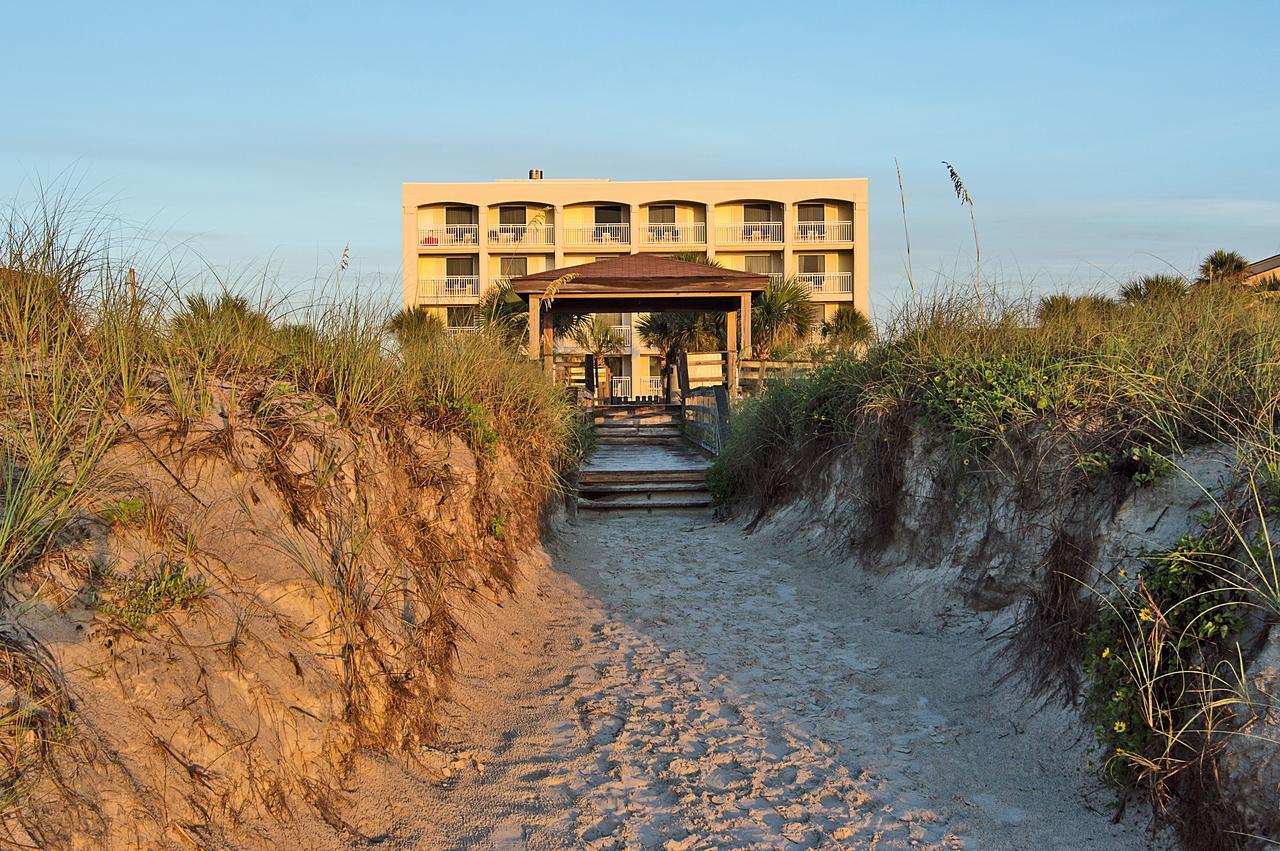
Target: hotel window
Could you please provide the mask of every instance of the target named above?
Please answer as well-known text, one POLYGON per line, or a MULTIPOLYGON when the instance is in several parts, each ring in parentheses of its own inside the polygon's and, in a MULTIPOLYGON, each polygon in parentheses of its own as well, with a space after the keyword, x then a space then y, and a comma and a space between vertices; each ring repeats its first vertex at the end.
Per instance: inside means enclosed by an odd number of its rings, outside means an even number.
POLYGON ((823 289, 826 256, 822 255, 798 255, 798 269, 800 279, 808 283, 813 289, 818 290, 823 289))
POLYGON ((821 274, 825 273, 825 255, 798 255, 800 273, 805 274, 821 274))
POLYGON ((474 257, 444 257, 444 276, 448 283, 449 292, 466 293, 471 292, 472 283, 470 279, 475 278, 476 268, 474 257))
POLYGON ((499 227, 496 233, 491 233, 490 238, 496 238, 500 242, 517 242, 522 240, 526 233, 526 208, 522 206, 500 206, 499 211, 499 227))
POLYGON ((670 242, 677 241, 678 231, 675 226, 676 220, 676 209, 674 205, 652 205, 648 208, 649 240, 655 242, 670 242))
POLYGON ((825 238, 825 204, 809 204, 797 205, 798 234, 801 238, 816 239, 825 238))
POLYGON ((528 274, 528 258, 524 257, 501 257, 499 260, 499 266, 500 276, 504 278, 511 278, 520 277, 528 274))
POLYGON ((469 207, 446 207, 445 212, 445 237, 447 242, 454 243, 474 244, 478 241, 475 226, 474 210, 469 207))
POLYGON ((595 206, 594 211, 594 242, 625 242, 622 207, 615 205, 595 206))
POLYGON ((750 255, 745 257, 744 271, 755 274, 760 274, 769 275, 773 273, 773 267, 772 258, 768 255, 750 255))
POLYGON ((477 294, 478 283, 475 277, 475 260, 471 257, 448 257, 446 261, 446 275, 444 293, 448 295, 461 296, 477 294))
POLYGON ((756 240, 777 239, 780 235, 774 233, 774 229, 771 224, 773 220, 772 215, 772 205, 768 204, 752 203, 743 205, 744 224, 744 238, 756 240))

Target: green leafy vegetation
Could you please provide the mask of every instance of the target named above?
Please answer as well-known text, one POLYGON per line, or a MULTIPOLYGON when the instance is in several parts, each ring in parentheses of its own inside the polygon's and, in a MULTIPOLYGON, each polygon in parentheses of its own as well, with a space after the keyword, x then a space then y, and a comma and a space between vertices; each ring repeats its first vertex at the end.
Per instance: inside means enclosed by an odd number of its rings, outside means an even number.
POLYGON ((745 401, 735 413, 729 445, 711 473, 723 500, 765 498, 763 485, 776 479, 790 452, 821 451, 818 445, 856 441, 865 420, 899 404, 953 439, 967 457, 1026 429, 1057 429, 1081 436, 1081 453, 1100 451, 1110 467, 1143 487, 1169 471, 1162 459, 1192 443, 1236 436, 1267 419, 1280 392, 1280 314, 1274 302, 1239 288, 1196 286, 1180 297, 1117 302, 1066 297, 1040 302, 987 302, 982 313, 972 298, 944 297, 905 306, 864 354, 844 353, 807 375, 773 383, 761 397, 745 401))
POLYGON ((140 632, 153 627, 152 618, 168 612, 189 607, 202 598, 207 590, 207 583, 202 577, 190 574, 186 565, 181 562, 175 563, 165 559, 154 572, 144 563, 135 564, 135 575, 120 577, 109 571, 102 577, 101 594, 97 608, 131 631, 140 632))
POLYGON ((102 518, 109 524, 115 526, 136 527, 141 526, 145 519, 146 513, 146 503, 139 497, 126 497, 105 506, 101 511, 102 518))

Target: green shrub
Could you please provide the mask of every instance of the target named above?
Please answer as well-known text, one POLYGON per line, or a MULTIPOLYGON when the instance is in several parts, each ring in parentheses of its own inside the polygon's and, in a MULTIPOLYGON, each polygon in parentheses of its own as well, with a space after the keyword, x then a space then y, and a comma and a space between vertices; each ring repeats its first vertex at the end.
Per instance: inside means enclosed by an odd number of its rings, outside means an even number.
POLYGON ((1203 535, 1182 537, 1168 552, 1146 555, 1132 583, 1119 586, 1088 635, 1084 669, 1089 678, 1085 708, 1095 724, 1095 734, 1104 751, 1103 777, 1119 789, 1131 789, 1157 778, 1157 768, 1184 744, 1182 735, 1197 727, 1186 725, 1189 715, 1202 708, 1194 695, 1203 688, 1199 681, 1210 677, 1217 649, 1240 627, 1244 596, 1223 581, 1234 570, 1221 542, 1203 535))
POLYGON ((763 397, 743 403, 734 413, 731 438, 711 474, 721 500, 763 497, 762 487, 776 487, 793 465, 789 453, 813 451, 815 443, 851 442, 865 414, 899 405, 961 443, 1000 441, 1015 424, 1088 431, 1091 444, 1106 446, 1139 487, 1151 484, 1169 469, 1159 455, 1197 441, 1231 439, 1275 418, 1276 400, 1280 399, 1280 302, 1242 298, 1224 288, 1201 287, 1175 299, 1149 298, 1103 305, 1096 297, 988 304, 982 313, 966 299, 942 297, 905 306, 863 356, 842 354, 810 375, 768 385, 763 397))
POLYGON ((923 371, 928 377, 921 385, 915 399, 921 415, 926 422, 967 439, 991 436, 1004 431, 1010 425, 1046 415, 1057 406, 1061 391, 1055 380, 1056 368, 1042 367, 1008 355, 989 359, 943 361, 925 367, 923 371))

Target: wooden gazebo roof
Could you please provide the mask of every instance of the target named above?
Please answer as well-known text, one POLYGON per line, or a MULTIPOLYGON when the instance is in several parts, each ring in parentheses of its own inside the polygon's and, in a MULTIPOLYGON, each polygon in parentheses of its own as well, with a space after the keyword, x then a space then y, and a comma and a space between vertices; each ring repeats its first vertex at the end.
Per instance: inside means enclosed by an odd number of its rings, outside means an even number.
POLYGON ((630 254, 581 265, 550 270, 515 278, 511 282, 515 292, 523 298, 542 297, 553 282, 564 279, 551 295, 552 304, 558 309, 579 312, 641 312, 668 309, 731 310, 738 309, 742 295, 763 291, 768 283, 768 276, 647 254, 630 254))

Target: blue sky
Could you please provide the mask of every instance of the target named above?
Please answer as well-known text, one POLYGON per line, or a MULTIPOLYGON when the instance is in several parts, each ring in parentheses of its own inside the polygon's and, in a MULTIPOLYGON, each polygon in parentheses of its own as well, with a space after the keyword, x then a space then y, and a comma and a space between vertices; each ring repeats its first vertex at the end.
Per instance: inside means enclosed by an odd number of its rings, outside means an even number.
POLYGON ((672 178, 871 177, 872 306, 882 314, 906 294, 903 229, 893 158, 903 165, 915 277, 924 284, 967 279, 973 268, 972 236, 940 161, 955 163, 974 198, 985 272, 1015 291, 1106 288, 1140 270, 1190 269, 1206 252, 1227 246, 1254 259, 1280 252, 1280 60, 1278 3, 700 3, 210 3, 32 3, 3 0, 5 104, 0 121, 0 197, 29 198, 34 183, 66 181, 155 245, 178 246, 233 274, 269 269, 283 288, 296 290, 329 276, 344 243, 351 243, 353 280, 371 294, 399 293, 399 184, 406 180, 488 180, 541 168, 548 177, 672 178))

